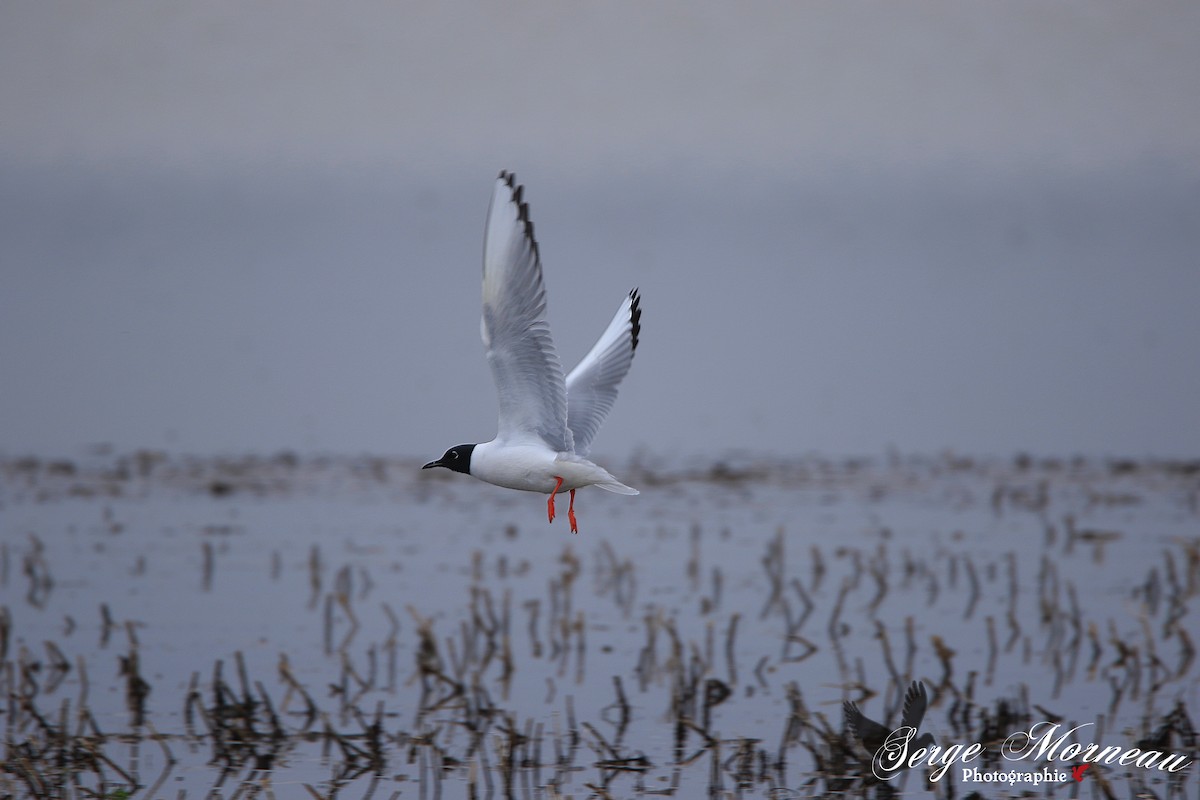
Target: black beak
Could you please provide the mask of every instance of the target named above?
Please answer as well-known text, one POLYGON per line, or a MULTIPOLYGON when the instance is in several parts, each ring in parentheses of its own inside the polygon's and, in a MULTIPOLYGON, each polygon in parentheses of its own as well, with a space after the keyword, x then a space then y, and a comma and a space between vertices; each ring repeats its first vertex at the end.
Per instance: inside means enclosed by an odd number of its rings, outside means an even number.
POLYGON ((428 469, 438 467, 445 467, 445 465, 440 459, 428 463, 423 466, 422 469, 428 469))

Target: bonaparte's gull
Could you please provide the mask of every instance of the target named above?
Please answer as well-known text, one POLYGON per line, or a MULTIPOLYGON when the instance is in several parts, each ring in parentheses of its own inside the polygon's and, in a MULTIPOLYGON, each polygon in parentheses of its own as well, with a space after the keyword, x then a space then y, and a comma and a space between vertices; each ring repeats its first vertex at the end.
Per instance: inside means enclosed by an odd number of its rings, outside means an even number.
POLYGON ((453 446, 439 459, 422 468, 445 467, 503 487, 549 494, 548 519, 555 519, 555 496, 561 489, 570 491, 568 515, 572 532, 578 531, 573 507, 576 489, 591 485, 619 494, 636 495, 638 491, 620 482, 607 471, 586 458, 593 439, 615 401, 619 384, 628 371, 639 340, 641 311, 638 289, 631 291, 596 344, 565 379, 546 318, 546 303, 540 255, 522 190, 510 172, 499 173, 487 218, 484 246, 481 334, 499 397, 498 433, 491 442, 453 446))
MULTIPOLYGON (((882 749, 894 732, 883 725, 864 716, 853 701, 845 701, 843 705, 844 715, 852 737, 862 744, 865 750, 873 757, 882 749)), ((936 741, 931 733, 926 732, 920 735, 916 735, 925 714, 928 703, 927 692, 922 682, 913 680, 906 692, 899 726, 897 730, 904 728, 912 728, 912 740, 909 747, 913 749, 932 746, 936 741)))

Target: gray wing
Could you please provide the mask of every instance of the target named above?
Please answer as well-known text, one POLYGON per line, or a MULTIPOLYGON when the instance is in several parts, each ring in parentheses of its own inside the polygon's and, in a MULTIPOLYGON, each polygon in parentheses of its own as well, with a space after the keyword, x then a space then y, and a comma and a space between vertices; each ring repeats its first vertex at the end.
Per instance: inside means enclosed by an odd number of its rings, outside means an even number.
POLYGON ((496 182, 487 220, 484 247, 481 334, 497 390, 499 401, 498 438, 502 440, 529 440, 536 436, 556 451, 573 452, 572 436, 567 424, 567 396, 561 363, 556 352, 546 318, 546 302, 540 257, 526 203, 522 202, 523 187, 516 186, 513 174, 502 171, 496 182))
POLYGON ((913 681, 906 693, 901 718, 901 725, 915 730, 919 728, 925 714, 928 702, 927 693, 922 681, 913 681))
POLYGON ((572 433, 576 453, 583 456, 588 454, 593 439, 612 407, 618 394, 618 386, 628 372, 639 340, 641 311, 639 291, 635 288, 629 294, 604 332, 594 346, 566 378, 566 386, 568 407, 567 422, 572 433))
POLYGON ((844 715, 852 736, 858 740, 869 751, 876 749, 887 739, 891 732, 880 724, 864 716, 853 701, 845 701, 843 705, 844 715))

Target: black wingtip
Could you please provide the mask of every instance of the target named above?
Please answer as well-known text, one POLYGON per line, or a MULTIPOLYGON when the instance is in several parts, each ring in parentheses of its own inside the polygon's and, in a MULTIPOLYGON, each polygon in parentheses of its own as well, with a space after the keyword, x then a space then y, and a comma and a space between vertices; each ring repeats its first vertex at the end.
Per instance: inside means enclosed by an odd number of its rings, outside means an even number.
POLYGON ((636 351, 639 341, 641 328, 640 321, 641 316, 640 299, 640 293, 639 289, 635 287, 630 293, 631 303, 631 310, 630 315, 632 331, 631 332, 631 350, 636 351))
POLYGON ((507 170, 501 170, 497 179, 505 182, 511 193, 511 201, 517 205, 518 211, 518 219, 523 225, 526 237, 530 244, 535 258, 540 262, 540 250, 534 234, 534 226, 530 218, 528 205, 523 198, 524 186, 516 183, 515 173, 507 170))

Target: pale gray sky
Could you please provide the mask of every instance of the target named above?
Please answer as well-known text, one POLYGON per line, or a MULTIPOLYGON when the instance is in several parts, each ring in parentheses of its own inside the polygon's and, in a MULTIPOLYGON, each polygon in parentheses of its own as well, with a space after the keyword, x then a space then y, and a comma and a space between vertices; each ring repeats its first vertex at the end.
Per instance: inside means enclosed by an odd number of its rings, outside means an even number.
POLYGON ((0 452, 66 452, 99 442, 205 452, 291 448, 426 455, 494 433, 494 399, 477 329, 482 222, 495 173, 508 167, 526 184, 547 270, 551 319, 565 363, 582 356, 631 285, 644 290, 644 345, 595 451, 618 459, 630 451, 716 453, 736 448, 781 452, 957 451, 1200 455, 1200 47, 1200 8, 1193 3, 517 3, 4 3, 0 21, 0 452))

